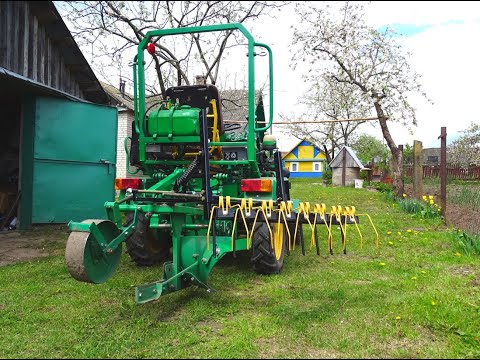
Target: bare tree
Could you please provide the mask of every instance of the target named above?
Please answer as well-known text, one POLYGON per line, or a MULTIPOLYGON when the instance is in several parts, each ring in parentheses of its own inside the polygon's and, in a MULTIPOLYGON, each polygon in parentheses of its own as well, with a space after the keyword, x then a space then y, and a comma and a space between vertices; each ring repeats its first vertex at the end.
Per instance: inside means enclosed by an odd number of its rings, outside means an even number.
MULTIPOLYGON (((286 2, 240 1, 108 1, 73 1, 71 2, 58 2, 57 6, 71 28, 71 32, 81 48, 91 55, 95 69, 107 79, 106 69, 113 66, 118 74, 132 82, 130 74, 126 75, 123 69, 133 58, 132 53, 148 31, 169 28, 209 25, 223 23, 242 23, 268 15, 274 10, 284 6, 286 2)), ((155 93, 158 86, 163 97, 167 88, 174 84, 189 84, 192 78, 188 72, 190 64, 195 61, 203 66, 203 74, 213 85, 217 80, 222 56, 230 47, 240 44, 243 40, 238 31, 226 31, 213 34, 190 34, 173 40, 169 39, 161 43, 155 40, 156 51, 146 69, 155 70, 156 77, 147 84, 147 91, 155 93), (191 59, 195 49, 195 59, 191 59)))
POLYGON ((392 154, 392 168, 395 192, 398 197, 403 194, 403 182, 402 177, 403 167, 402 154, 394 140, 388 126, 388 121, 397 121, 403 123, 408 129, 410 125, 416 125, 415 110, 410 103, 408 97, 415 92, 428 99, 419 82, 420 76, 412 69, 407 60, 408 53, 404 54, 401 45, 396 41, 394 32, 388 28, 381 32, 366 25, 364 19, 364 5, 345 2, 339 11, 334 11, 331 6, 317 7, 306 4, 296 4, 298 12, 303 19, 295 28, 293 45, 296 50, 293 64, 294 68, 307 61, 311 72, 306 78, 318 77, 320 72, 322 77, 332 79, 329 83, 332 88, 345 84, 349 85, 352 92, 351 96, 357 98, 377 116, 383 136, 392 154))

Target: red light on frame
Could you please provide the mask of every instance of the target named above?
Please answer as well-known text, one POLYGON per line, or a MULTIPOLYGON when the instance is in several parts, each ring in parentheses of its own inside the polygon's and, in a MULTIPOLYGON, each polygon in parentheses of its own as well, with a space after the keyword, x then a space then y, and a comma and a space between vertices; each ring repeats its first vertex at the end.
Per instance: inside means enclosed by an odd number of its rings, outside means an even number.
POLYGON ((272 180, 270 179, 245 179, 241 180, 241 191, 244 192, 271 192, 272 190, 272 180))
POLYGON ((115 179, 115 190, 124 190, 129 188, 134 189, 141 189, 142 187, 142 179, 138 178, 123 178, 125 179, 117 178, 119 179, 115 179))

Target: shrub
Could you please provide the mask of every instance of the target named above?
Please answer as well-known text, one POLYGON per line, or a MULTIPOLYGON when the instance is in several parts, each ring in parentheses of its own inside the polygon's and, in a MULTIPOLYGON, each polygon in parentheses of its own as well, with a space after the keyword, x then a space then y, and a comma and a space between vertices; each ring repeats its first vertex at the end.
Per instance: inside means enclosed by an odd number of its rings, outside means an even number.
POLYGON ((328 185, 329 184, 332 184, 332 170, 330 169, 326 169, 322 174, 322 180, 326 181, 328 185))

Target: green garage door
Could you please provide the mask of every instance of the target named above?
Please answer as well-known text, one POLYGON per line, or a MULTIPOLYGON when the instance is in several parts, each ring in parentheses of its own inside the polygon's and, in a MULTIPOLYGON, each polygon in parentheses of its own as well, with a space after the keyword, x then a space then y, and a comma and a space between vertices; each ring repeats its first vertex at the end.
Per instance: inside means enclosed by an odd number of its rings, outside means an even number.
POLYGON ((35 102, 35 117, 33 139, 32 223, 62 223, 72 220, 79 221, 90 218, 105 218, 104 202, 113 200, 114 192, 117 128, 117 108, 52 98, 37 98, 35 102))

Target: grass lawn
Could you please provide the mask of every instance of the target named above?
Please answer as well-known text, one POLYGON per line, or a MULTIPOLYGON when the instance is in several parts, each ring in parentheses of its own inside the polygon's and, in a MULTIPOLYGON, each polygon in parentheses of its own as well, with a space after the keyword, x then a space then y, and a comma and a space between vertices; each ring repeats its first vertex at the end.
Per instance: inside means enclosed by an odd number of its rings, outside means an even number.
MULTIPOLYGON (((334 234, 334 256, 327 254, 326 229, 321 229, 321 256, 307 246, 307 255, 302 257, 299 246, 286 260, 283 272, 276 276, 259 276, 251 270, 247 254, 234 259, 227 257, 212 271, 209 282, 217 290, 211 294, 201 289, 191 288, 168 295, 155 302, 139 305, 134 303, 134 287, 161 278, 161 268, 138 268, 130 262, 126 254, 115 276, 102 286, 80 283, 71 278, 64 263, 64 241, 51 245, 51 257, 0 267, 0 358, 357 358, 480 358, 480 256, 461 253, 454 243, 456 232, 443 226, 438 220, 422 220, 405 213, 380 193, 360 189, 324 187, 299 178, 292 183, 292 197, 313 203, 325 203, 328 209, 333 205, 355 205, 358 213, 370 213, 380 235, 380 249, 376 252, 374 233, 365 216, 360 218, 365 239, 364 248, 360 249, 355 227, 348 227, 347 255, 342 254, 338 230, 334 234)), ((309 232, 305 226, 305 236, 309 239, 309 232)))

